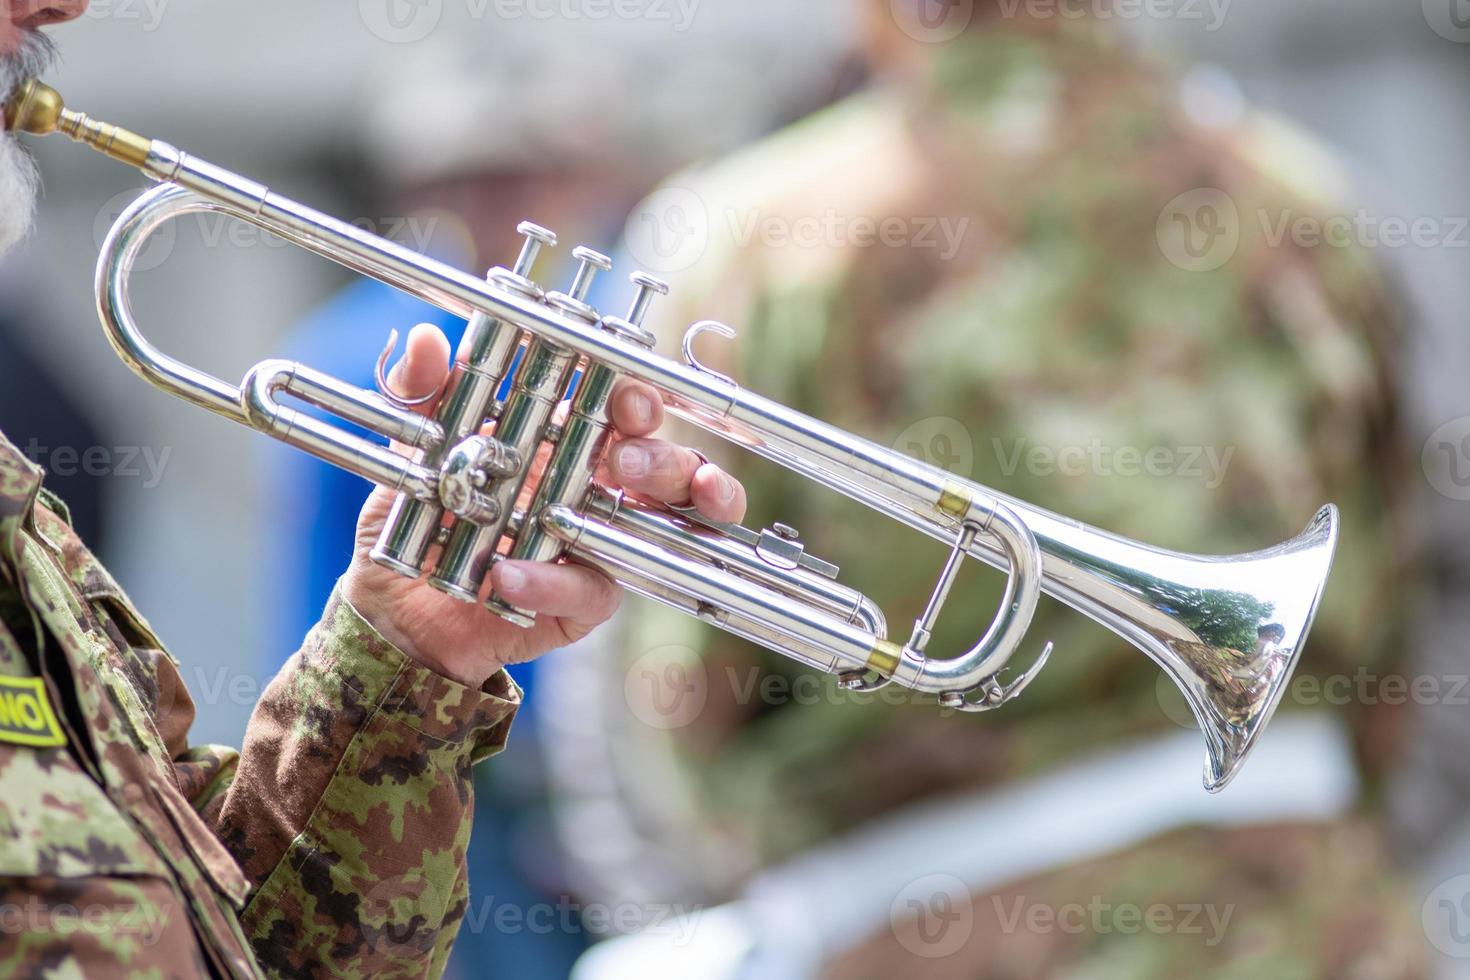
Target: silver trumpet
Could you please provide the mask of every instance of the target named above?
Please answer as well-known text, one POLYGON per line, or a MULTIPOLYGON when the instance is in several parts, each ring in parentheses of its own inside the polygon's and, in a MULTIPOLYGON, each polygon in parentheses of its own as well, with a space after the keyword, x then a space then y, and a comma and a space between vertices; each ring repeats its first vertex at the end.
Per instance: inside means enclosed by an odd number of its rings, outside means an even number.
MULTIPOLYGON (((699 364, 690 345, 704 331, 734 336, 725 325, 706 320, 688 329, 681 362, 657 355, 642 319, 663 282, 635 273, 636 296, 626 316, 602 315, 585 301, 594 276, 612 263, 587 247, 573 250, 581 265, 567 291, 545 291, 531 277, 537 253, 556 236, 529 222, 519 227, 526 241, 515 263, 479 279, 276 194, 255 181, 64 107, 57 92, 32 79, 5 105, 7 128, 39 134, 59 131, 161 182, 123 212, 104 242, 95 277, 99 313, 110 343, 130 369, 159 388, 398 492, 373 556, 378 563, 468 602, 478 602, 498 559, 575 560, 600 569, 623 586, 837 677, 843 687, 865 689, 891 683, 934 694, 945 708, 990 711, 1021 693, 1047 659, 1049 643, 1028 669, 1002 679, 1043 591, 1102 624, 1151 657, 1181 688, 1206 738, 1205 787, 1218 792, 1237 772, 1287 688, 1328 576, 1339 522, 1335 507, 1323 506, 1301 535, 1267 550, 1232 556, 1197 556, 1154 548, 1043 510, 788 409, 699 364), (235 386, 162 353, 144 337, 129 308, 129 274, 148 237, 170 220, 196 211, 235 217, 469 320, 467 340, 432 419, 423 417, 381 383, 373 393, 289 360, 263 360, 235 386), (837 567, 806 552, 796 532, 780 524, 762 531, 711 522, 688 510, 651 508, 597 484, 593 477, 608 442, 608 399, 616 379, 632 376, 657 387, 674 414, 950 546, 928 605, 903 643, 888 639, 883 614, 866 596, 836 581, 837 567), (1000 610, 979 643, 953 657, 930 656, 927 641, 966 555, 1010 573, 1000 610), (408 447, 403 453, 289 407, 286 395, 408 447), (530 464, 548 443, 549 462, 533 488, 530 464), (496 393, 518 362, 507 397, 496 393), (557 406, 570 399, 565 421, 555 422, 557 406), (517 510, 523 491, 535 494, 529 506, 517 510)), ((528 626, 533 616, 491 593, 484 605, 509 621, 528 626)))

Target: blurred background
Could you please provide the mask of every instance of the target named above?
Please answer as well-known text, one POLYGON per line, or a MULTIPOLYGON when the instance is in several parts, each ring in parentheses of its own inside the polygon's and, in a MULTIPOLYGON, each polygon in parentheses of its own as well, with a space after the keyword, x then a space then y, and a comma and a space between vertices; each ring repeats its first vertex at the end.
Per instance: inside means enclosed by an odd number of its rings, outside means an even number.
MULTIPOLYGON (((752 298, 784 275, 823 275, 812 255, 747 263, 715 202, 735 216, 767 187, 821 186, 817 146, 833 146, 832 168, 850 179, 853 158, 871 154, 871 184, 881 188, 891 164, 881 127, 844 129, 840 120, 716 167, 712 162, 876 83, 880 67, 902 76, 913 52, 886 53, 882 20, 901 43, 944 50, 949 27, 992 5, 1044 21, 1089 8, 1197 123, 1223 132, 1250 104, 1295 122, 1319 143, 1262 137, 1252 148, 1291 170, 1293 191, 1331 193, 1336 215, 1365 215, 1351 236, 1401 325, 1371 368, 1327 356, 1308 371, 1325 391, 1367 369, 1393 392, 1391 410, 1369 417, 1402 430, 1399 455, 1342 456, 1325 473, 1391 466, 1404 485, 1403 599, 1383 615, 1404 623, 1381 637, 1403 676, 1436 680, 1440 693, 1393 714, 1392 758, 1376 757, 1360 791, 1328 776, 1298 784, 1300 809, 1221 805, 1230 816, 1182 818, 1180 825, 1316 820, 1340 811, 1370 815, 1397 884, 1372 893, 1414 932, 1416 958, 1293 959, 1297 975, 1470 976, 1470 696, 1456 693, 1470 670, 1464 586, 1470 569, 1470 328, 1470 122, 1462 108, 1470 76, 1470 7, 1460 0, 1389 5, 1361 0, 1069 3, 993 0, 626 1, 361 0, 358 4, 173 4, 166 0, 102 0, 59 36, 64 62, 52 82, 85 111, 161 138, 404 243, 480 271, 514 257, 516 221, 529 217, 558 231, 564 247, 584 241, 619 258, 595 295, 602 309, 622 312, 633 267, 651 267, 674 287, 659 323, 662 351, 677 351, 677 323, 770 310, 752 298), (708 211, 697 255, 659 247, 688 193, 708 211), (1424 219, 1426 233, 1394 242, 1384 222, 1424 219)), ((935 853, 897 889, 851 855, 937 843, 941 825, 975 829, 1039 820, 1064 838, 1114 782, 1105 768, 1061 786, 1001 780, 913 792, 827 833, 792 833, 771 849, 716 817, 718 796, 687 772, 692 761, 729 773, 719 753, 749 719, 710 731, 643 710, 632 679, 663 648, 703 651, 704 639, 634 614, 598 648, 555 654, 523 677, 531 698, 507 756, 484 767, 469 916, 453 966, 457 976, 891 976, 1170 975, 1183 954, 1085 956, 1035 948, 1038 934, 1105 948, 1128 930, 1093 905, 1155 905, 1093 879, 1071 891, 1043 878, 1047 864, 998 862, 1010 876, 968 875, 935 853), (1089 911, 1083 935, 1006 918, 1007 903, 974 898, 1019 879, 1037 883, 1016 900, 1089 911), (923 940, 925 916, 966 923, 960 939, 923 940), (974 814, 929 812, 937 799, 961 806, 975 792, 974 814)), ((142 184, 126 170, 50 140, 36 147, 47 188, 35 236, 0 268, 0 327, 10 369, 59 393, 66 406, 44 414, 19 405, 0 424, 80 501, 90 539, 177 655, 201 708, 194 738, 238 744, 256 696, 311 623, 344 560, 361 485, 152 390, 116 361, 96 326, 90 278, 101 235, 142 184)), ((146 252, 136 306, 162 349, 231 379, 268 354, 292 354, 366 384, 389 329, 423 320, 458 325, 254 232, 211 219, 185 221, 146 252)), ((1208 946, 1183 927, 1164 937, 1225 971, 1226 955, 1270 969, 1273 935, 1220 925, 1227 942, 1208 946)), ((1371 926, 1361 917, 1305 916, 1278 906, 1318 946, 1371 926)), ((921 411, 898 412, 867 433, 888 442, 919 423, 926 446, 950 431, 921 411)), ((795 347, 776 325, 736 358, 783 357, 795 347)), ((1272 775, 1270 738, 1261 745, 1259 795, 1300 782, 1288 767, 1272 775)), ((983 455, 1003 431, 971 416, 959 437, 983 455)), ((873 771, 834 750, 831 762, 857 795, 873 771)), ((1000 50, 1018 92, 1039 84, 1011 50, 1000 50)), ((1150 246, 1168 254, 1160 210, 1141 215, 1150 246)), ((1194 545, 1191 534, 1123 527, 1159 545, 1194 545)), ((1269 540, 1240 520, 1241 550, 1287 537, 1309 514, 1269 540)), ((1283 856, 1287 863, 1354 844, 1334 837, 1283 856)), ((827 703, 834 732, 865 706, 827 703)), ((569 271, 551 258, 539 278, 560 287, 569 271)), ((848 524, 823 535, 839 549, 856 547, 848 524)), ((970 210, 928 212, 986 222, 985 198, 970 210)), ((1105 187, 1119 176, 1103 164, 1080 178, 1105 187)), ((755 766, 742 785, 761 800, 765 770, 755 766)), ((1093 688, 1086 712, 1108 713, 1108 696, 1093 688)), ((776 396, 781 374, 746 380, 776 396)), ((1147 709, 1164 719, 1172 704, 1160 693, 1147 709)), ((1188 750, 1180 777, 1193 780, 1196 748, 1188 750)), ((1336 412, 1330 397, 1304 412, 1336 412)), ((853 345, 881 363, 884 348, 853 345)), ((1379 318, 1359 297, 1355 315, 1379 318)))

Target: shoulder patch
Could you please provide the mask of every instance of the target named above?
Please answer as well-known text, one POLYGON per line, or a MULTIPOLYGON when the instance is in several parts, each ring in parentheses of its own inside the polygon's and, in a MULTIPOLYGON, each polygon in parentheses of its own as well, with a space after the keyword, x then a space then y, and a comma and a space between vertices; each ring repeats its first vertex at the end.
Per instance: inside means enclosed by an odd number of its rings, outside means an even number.
POLYGON ((0 676, 0 741, 35 747, 53 747, 65 744, 66 740, 51 705, 41 678, 0 676))

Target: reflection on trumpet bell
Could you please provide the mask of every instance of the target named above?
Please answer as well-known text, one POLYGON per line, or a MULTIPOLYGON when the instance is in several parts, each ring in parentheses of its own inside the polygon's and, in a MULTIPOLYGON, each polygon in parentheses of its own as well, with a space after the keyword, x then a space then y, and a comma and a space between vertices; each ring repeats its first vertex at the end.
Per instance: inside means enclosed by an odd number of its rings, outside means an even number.
MULTIPOLYGON (((584 246, 573 251, 581 266, 565 292, 546 289, 532 279, 536 254, 556 236, 528 221, 519 227, 527 241, 514 265, 475 277, 276 194, 253 180, 65 108, 56 92, 36 83, 24 85, 4 111, 16 128, 42 134, 58 130, 163 182, 126 208, 104 241, 96 278, 99 314, 110 343, 129 367, 154 386, 399 492, 373 557, 380 563, 466 601, 478 601, 499 556, 541 561, 569 558, 597 567, 626 587, 860 687, 898 682, 963 710, 990 710, 1024 690, 1051 650, 1017 677, 1008 671, 1042 591, 1096 620, 1155 660, 1183 691, 1207 741, 1205 786, 1216 792, 1237 772, 1279 702, 1305 641, 1330 568, 1338 524, 1335 508, 1324 507, 1301 536, 1265 551, 1230 557, 1201 557, 1159 549, 1093 528, 984 487, 753 394, 696 361, 687 342, 683 362, 657 355, 642 320, 653 297, 669 287, 643 272, 631 276, 637 291, 625 316, 604 315, 587 303, 592 277, 612 262, 584 246), (170 220, 199 210, 227 214, 469 320, 463 350, 431 420, 422 418, 390 393, 367 391, 291 362, 263 361, 237 387, 168 356, 147 341, 130 308, 127 283, 148 237, 170 220), (763 531, 708 522, 689 512, 643 508, 593 480, 608 443, 607 402, 614 383, 626 375, 657 387, 674 415, 943 543, 950 551, 928 603, 904 643, 888 639, 883 615, 864 594, 835 581, 837 568, 806 552, 795 532, 781 524, 763 531), (935 657, 927 643, 964 559, 977 558, 1010 574, 999 611, 985 635, 966 651, 935 657), (305 402, 408 447, 403 453, 284 404, 285 397, 305 402), (549 461, 537 483, 530 463, 545 451, 549 461), (511 382, 504 402, 495 398, 503 379, 511 382)), ((490 594, 486 607, 524 626, 531 617, 490 594)), ((687 338, 708 331, 732 337, 731 328, 701 320, 687 338)))
POLYGON ((1335 549, 1340 517, 1335 507, 1323 507, 1300 535, 1269 550, 1226 559, 1200 560, 1199 586, 1191 587, 1186 580, 1155 584, 1145 589, 1146 602, 1186 630, 1155 630, 1146 648, 1181 687, 1206 740, 1205 786, 1213 792, 1225 786, 1236 773, 1284 695, 1304 645, 1325 585, 1335 549))

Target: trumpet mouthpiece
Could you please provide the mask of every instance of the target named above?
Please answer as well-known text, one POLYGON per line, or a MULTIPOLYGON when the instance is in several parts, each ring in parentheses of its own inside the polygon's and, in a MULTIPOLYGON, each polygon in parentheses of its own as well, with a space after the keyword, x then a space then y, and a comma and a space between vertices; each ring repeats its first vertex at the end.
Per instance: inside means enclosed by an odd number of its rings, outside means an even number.
POLYGON ((41 135, 52 133, 58 128, 65 108, 62 98, 56 90, 33 78, 24 81, 4 104, 4 117, 6 129, 41 135))
POLYGON ((5 103, 4 117, 7 130, 46 135, 58 131, 114 159, 140 168, 146 166, 153 141, 119 127, 94 120, 83 113, 66 108, 62 98, 56 90, 33 78, 25 80, 5 103))

